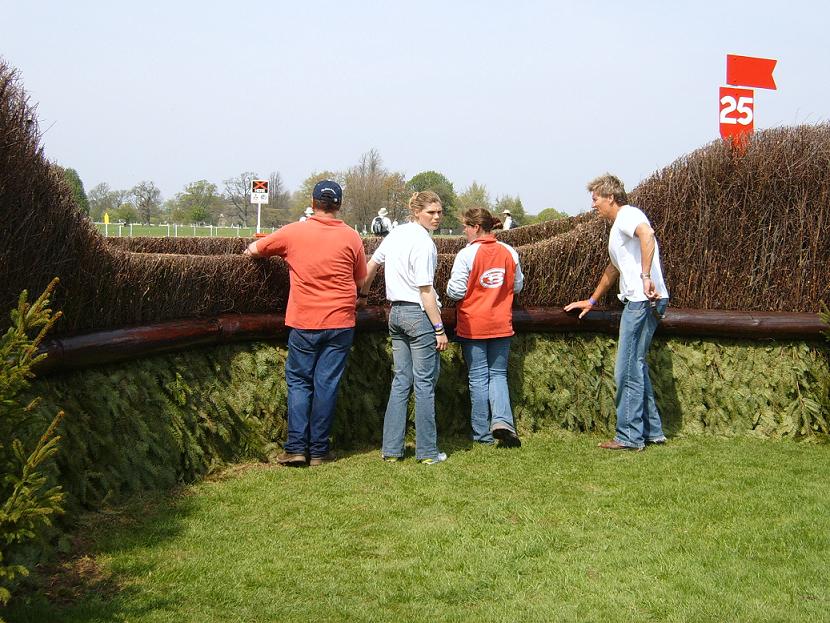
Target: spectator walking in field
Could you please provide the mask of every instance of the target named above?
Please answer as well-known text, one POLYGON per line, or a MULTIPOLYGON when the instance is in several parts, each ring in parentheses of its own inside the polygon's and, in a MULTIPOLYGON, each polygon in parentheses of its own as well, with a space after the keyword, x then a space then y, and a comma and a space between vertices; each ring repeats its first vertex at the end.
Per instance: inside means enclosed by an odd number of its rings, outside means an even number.
POLYGON ((456 255, 447 287, 447 296, 458 301, 456 330, 468 369, 468 377, 472 408, 471 413, 472 439, 478 443, 492 444, 496 438, 504 447, 519 447, 521 443, 516 431, 511 407, 507 379, 508 359, 513 332, 512 321, 513 296, 523 288, 523 278, 518 255, 512 247, 497 240, 491 231, 501 223, 487 209, 473 207, 463 214, 464 232, 469 244, 456 255))
POLYGON ((415 192, 409 200, 410 222, 395 228, 381 243, 368 262, 368 274, 360 295, 361 301, 365 298, 380 266, 384 266, 386 296, 391 302, 389 328, 393 351, 394 375, 384 418, 382 456, 386 461, 397 461, 403 459, 409 394, 414 383, 415 403, 416 460, 427 465, 443 462, 448 457, 438 450, 435 417, 435 389, 440 369, 440 351, 446 350, 448 339, 442 323, 439 300, 433 284, 438 257, 431 233, 438 228, 443 213, 440 197, 432 191, 415 192))
POLYGON ((314 466, 333 460, 330 450, 330 437, 339 384, 354 337, 356 296, 366 277, 366 259, 360 235, 336 216, 342 204, 342 189, 336 182, 325 180, 316 184, 313 190, 312 215, 303 223, 291 223, 271 234, 250 244, 244 253, 253 257, 281 256, 289 265, 290 291, 284 324, 290 328, 285 372, 288 389, 288 432, 284 450, 276 459, 279 464, 294 466, 309 465, 314 466))
POLYGON ((381 208, 378 212, 376 217, 373 220, 371 224, 371 230, 374 235, 384 237, 389 234, 389 233, 393 227, 392 223, 388 217, 388 212, 386 208, 381 208))
POLYGON ((586 185, 592 197, 592 206, 603 219, 612 222, 608 245, 610 261, 592 295, 587 300, 575 301, 564 307, 565 311, 581 310, 580 319, 593 308, 615 281, 619 281, 619 298, 624 305, 619 332, 618 350, 615 368, 617 421, 615 438, 600 444, 601 448, 612 450, 641 450, 648 443, 665 443, 661 419, 655 403, 646 357, 654 332, 667 307, 669 294, 663 278, 658 244, 649 220, 641 210, 628 204, 623 183, 614 175, 604 174, 586 185))
POLYGON ((513 227, 513 219, 510 210, 506 209, 502 212, 504 219, 502 225, 502 229, 506 231, 513 227))

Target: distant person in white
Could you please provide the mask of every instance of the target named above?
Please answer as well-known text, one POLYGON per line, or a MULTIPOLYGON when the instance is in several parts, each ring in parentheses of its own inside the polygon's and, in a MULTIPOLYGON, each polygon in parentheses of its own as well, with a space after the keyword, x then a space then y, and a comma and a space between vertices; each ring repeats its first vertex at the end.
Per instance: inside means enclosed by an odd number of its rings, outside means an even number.
POLYGON ((314 214, 313 210, 310 206, 305 209, 305 210, 303 215, 299 217, 299 222, 305 222, 308 218, 314 214))
POLYGON ((387 209, 382 207, 378 211, 377 215, 373 220, 371 224, 371 230, 374 235, 384 237, 389 234, 393 227, 391 220, 387 217, 388 213, 387 209))
POLYGON ((509 210, 505 209, 502 213, 504 216, 502 227, 503 230, 507 230, 511 229, 513 224, 513 220, 511 214, 509 210))

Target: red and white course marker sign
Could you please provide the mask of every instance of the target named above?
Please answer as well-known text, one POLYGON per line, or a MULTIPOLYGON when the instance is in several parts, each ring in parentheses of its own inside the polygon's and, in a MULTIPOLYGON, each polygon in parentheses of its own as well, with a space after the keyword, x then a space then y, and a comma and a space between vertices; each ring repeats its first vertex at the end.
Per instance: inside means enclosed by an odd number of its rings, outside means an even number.
POLYGON ((720 87, 720 107, 719 111, 720 129, 721 138, 736 138, 742 135, 751 133, 754 129, 754 89, 745 89, 730 87, 720 87))
POLYGON ((777 86, 772 75, 778 60, 727 54, 727 84, 731 87, 720 87, 719 96, 719 122, 720 134, 723 139, 730 139, 736 144, 742 143, 742 139, 754 131, 754 89, 741 87, 753 87, 776 90, 777 86))

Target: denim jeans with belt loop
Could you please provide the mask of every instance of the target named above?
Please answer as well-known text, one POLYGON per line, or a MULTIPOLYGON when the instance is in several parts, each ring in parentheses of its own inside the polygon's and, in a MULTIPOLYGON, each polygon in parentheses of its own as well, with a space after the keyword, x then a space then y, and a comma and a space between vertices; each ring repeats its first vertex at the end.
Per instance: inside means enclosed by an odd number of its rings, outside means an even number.
POLYGON ((434 328, 425 312, 418 303, 393 302, 389 317, 389 332, 392 340, 394 374, 384 419, 382 450, 383 457, 403 457, 404 453, 408 402, 410 391, 414 383, 415 405, 416 459, 435 458, 438 454, 435 415, 435 389, 440 369, 440 354, 437 350, 434 328))
POLYGON ((287 454, 304 454, 307 450, 311 457, 324 457, 330 450, 330 437, 339 384, 353 340, 355 328, 329 329, 301 329, 291 328, 288 339, 288 354, 285 366, 285 373, 287 386, 288 432, 284 449, 287 454))
MULTIPOLYGON (((656 406, 646 356, 658 324, 658 320, 649 301, 625 301, 620 324, 618 349, 615 368, 617 421, 615 440, 625 446, 639 448, 643 447, 646 441, 661 441, 665 440, 660 416, 656 406)), ((664 316, 668 303, 668 299, 660 299, 656 305, 656 312, 664 316)))
POLYGON ((472 440, 481 443, 493 443, 492 426, 498 423, 506 426, 515 432, 514 420, 510 403, 507 375, 509 353, 512 337, 481 339, 459 338, 467 367, 471 402, 471 416, 472 440))

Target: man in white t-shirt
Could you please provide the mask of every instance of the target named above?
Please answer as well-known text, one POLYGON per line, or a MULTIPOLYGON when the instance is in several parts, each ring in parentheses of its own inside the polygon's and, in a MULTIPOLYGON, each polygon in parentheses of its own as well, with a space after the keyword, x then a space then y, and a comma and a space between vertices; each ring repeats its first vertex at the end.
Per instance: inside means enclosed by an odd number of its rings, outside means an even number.
POLYGON ((646 357, 654 332, 667 307, 669 295, 663 278, 658 244, 648 218, 641 210, 628 204, 623 183, 615 176, 607 174, 595 179, 586 186, 592 197, 592 207, 598 211, 600 217, 613 223, 610 233, 608 246, 610 261, 593 293, 588 299, 569 303, 564 311, 581 310, 580 319, 593 308, 615 281, 619 281, 619 299, 625 304, 620 324, 618 351, 615 368, 617 421, 615 438, 601 443, 600 448, 612 450, 642 450, 647 443, 661 444, 665 442, 661 419, 655 403, 646 357))

